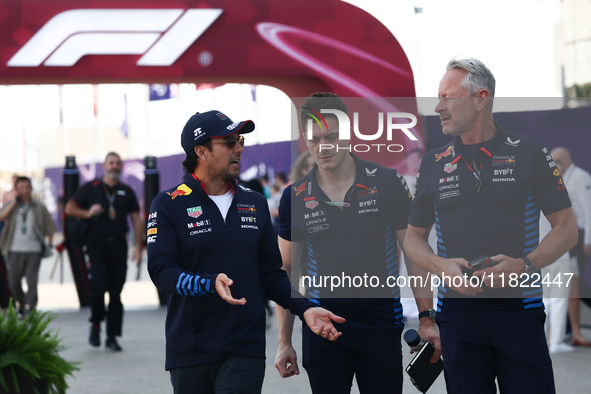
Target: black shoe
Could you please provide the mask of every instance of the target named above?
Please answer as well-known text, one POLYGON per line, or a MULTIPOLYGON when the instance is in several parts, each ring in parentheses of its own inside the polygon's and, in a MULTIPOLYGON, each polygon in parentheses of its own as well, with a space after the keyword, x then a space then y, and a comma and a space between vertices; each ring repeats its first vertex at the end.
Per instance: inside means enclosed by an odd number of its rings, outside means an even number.
POLYGON ((122 351, 122 347, 118 344, 117 340, 113 337, 114 338, 108 338, 106 342, 106 348, 107 348, 113 351, 122 351))
POLYGON ((18 318, 21 320, 23 320, 25 317, 26 310, 24 305, 20 305, 18 309, 18 318))
POLYGON ((91 346, 96 347, 100 347, 101 343, 100 338, 100 329, 99 325, 92 324, 90 329, 89 342, 91 346))

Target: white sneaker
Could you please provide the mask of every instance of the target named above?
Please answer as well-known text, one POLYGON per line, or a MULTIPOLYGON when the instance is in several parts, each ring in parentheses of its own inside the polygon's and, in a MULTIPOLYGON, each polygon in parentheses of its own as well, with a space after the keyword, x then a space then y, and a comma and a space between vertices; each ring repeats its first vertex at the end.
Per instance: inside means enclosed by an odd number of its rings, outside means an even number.
POLYGON ((564 343, 560 343, 558 344, 549 346, 549 350, 550 354, 565 353, 574 351, 574 347, 570 345, 564 343))

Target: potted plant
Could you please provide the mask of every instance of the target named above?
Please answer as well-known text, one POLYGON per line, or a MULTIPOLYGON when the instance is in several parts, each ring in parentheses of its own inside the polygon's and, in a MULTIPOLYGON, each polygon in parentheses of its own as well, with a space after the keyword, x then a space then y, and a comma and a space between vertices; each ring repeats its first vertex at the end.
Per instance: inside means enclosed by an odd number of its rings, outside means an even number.
POLYGON ((46 393, 57 394, 65 393, 68 386, 65 379, 67 375, 72 375, 74 370, 79 370, 76 363, 66 361, 58 353, 65 348, 57 338, 57 334, 52 334, 47 328, 50 322, 57 317, 51 312, 41 313, 35 310, 24 320, 19 321, 12 300, 6 312, 0 312, 0 393, 31 393, 42 394, 46 393))

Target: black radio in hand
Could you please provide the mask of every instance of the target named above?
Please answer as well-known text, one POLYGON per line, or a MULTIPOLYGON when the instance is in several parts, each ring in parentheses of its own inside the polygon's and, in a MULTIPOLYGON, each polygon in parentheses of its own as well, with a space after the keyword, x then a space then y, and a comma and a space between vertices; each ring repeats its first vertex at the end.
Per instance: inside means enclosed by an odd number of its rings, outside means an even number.
POLYGON ((485 255, 484 255, 469 261, 468 263, 470 267, 476 271, 491 267, 498 264, 498 263, 493 260, 489 257, 485 255))

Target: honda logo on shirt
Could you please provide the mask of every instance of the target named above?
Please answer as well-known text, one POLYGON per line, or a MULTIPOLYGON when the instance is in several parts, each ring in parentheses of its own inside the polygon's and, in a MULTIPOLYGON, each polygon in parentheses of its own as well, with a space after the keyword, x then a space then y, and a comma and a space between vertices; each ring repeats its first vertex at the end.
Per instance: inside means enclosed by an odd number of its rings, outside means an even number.
POLYGON ((6 64, 10 67, 37 67, 41 65, 66 67, 75 65, 78 60, 86 55, 144 55, 136 62, 137 66, 170 66, 197 40, 222 13, 222 9, 78 9, 65 11, 55 16, 44 25, 6 64))

